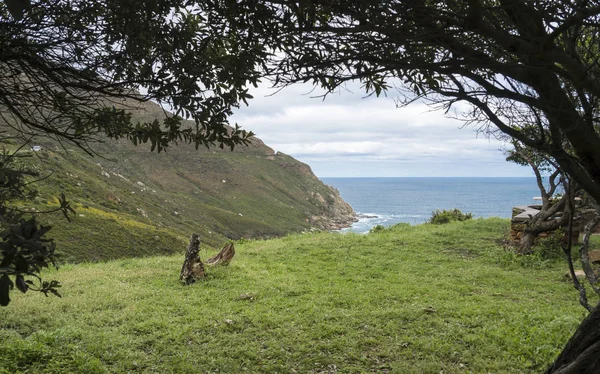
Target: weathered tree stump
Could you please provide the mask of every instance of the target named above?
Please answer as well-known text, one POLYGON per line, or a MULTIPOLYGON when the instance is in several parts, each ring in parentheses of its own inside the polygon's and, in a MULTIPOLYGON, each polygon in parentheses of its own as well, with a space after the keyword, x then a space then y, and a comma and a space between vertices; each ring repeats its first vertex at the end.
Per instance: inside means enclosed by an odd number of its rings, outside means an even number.
POLYGON ((207 264, 212 266, 219 265, 228 266, 235 254, 234 244, 230 242, 230 243, 226 244, 220 252, 206 261, 207 264))
POLYGON ((200 242, 198 234, 192 234, 186 253, 185 258, 180 274, 180 280, 187 285, 195 283, 197 279, 205 277, 205 273, 204 266, 199 256, 199 248, 200 242))

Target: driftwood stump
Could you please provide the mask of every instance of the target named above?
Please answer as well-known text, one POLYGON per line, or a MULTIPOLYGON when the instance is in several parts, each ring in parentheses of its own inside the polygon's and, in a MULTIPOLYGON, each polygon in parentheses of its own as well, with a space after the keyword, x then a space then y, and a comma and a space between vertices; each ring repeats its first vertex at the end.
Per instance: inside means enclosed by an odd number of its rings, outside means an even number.
POLYGON ((231 261, 235 254, 234 245, 233 243, 227 243, 223 248, 218 254, 212 257, 205 262, 209 265, 220 265, 227 266, 231 261))
POLYGON ((187 285, 195 283, 197 279, 205 277, 205 273, 204 266, 199 256, 199 248, 200 242, 198 234, 192 234, 186 253, 185 258, 180 274, 180 280, 187 285))

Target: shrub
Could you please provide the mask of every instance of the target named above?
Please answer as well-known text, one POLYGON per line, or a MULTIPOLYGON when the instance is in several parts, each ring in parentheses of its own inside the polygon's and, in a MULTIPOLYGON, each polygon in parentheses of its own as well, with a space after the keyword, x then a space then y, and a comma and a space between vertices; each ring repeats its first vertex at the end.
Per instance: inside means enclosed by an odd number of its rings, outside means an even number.
POLYGON ((386 228, 382 225, 379 224, 375 226, 369 231, 369 233, 373 233, 385 231, 386 228))
POLYGON ((428 223, 437 224, 443 224, 455 221, 464 221, 468 220, 472 218, 472 213, 464 213, 456 208, 452 210, 437 210, 433 212, 431 217, 428 223))
POLYGON ((540 239, 533 249, 534 253, 539 253, 539 256, 543 259, 549 259, 547 260, 557 259, 562 260, 566 258, 562 247, 562 243, 565 237, 565 233, 563 229, 558 229, 551 233, 548 237, 540 239))

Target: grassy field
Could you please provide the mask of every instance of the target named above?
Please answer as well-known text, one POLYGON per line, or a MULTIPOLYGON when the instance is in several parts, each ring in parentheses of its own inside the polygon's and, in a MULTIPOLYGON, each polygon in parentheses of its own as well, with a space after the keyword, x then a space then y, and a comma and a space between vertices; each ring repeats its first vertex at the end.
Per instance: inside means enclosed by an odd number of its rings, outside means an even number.
MULTIPOLYGON (((241 241, 236 244, 237 254, 229 268, 209 268, 207 280, 185 287, 177 280, 184 254, 63 266, 60 270, 44 273, 46 278, 63 282, 62 298, 13 293, 13 302, 0 310, 0 373, 236 373, 245 372, 268 373, 540 373, 560 351, 585 314, 570 283, 564 280, 565 264, 560 261, 544 261, 538 256, 522 259, 504 251, 500 243, 508 228, 508 220, 488 219, 441 225, 399 226, 365 235, 325 233, 302 234, 264 241, 241 241)), ((213 253, 202 252, 203 259, 213 253)))

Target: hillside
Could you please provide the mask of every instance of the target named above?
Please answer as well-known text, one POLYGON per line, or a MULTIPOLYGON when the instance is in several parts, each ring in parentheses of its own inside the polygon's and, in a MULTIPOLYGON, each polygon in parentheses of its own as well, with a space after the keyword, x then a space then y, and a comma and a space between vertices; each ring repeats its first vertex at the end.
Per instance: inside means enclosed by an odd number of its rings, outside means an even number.
MULTIPOLYGON (((66 265, 57 271, 45 272, 44 278, 62 281, 61 298, 15 292, 10 305, 0 309, 0 373, 382 373, 541 373, 556 356, 586 314, 577 301, 578 295, 564 275, 568 267, 563 259, 542 261, 506 252, 498 242, 507 235, 509 220, 483 219, 439 225, 398 226, 368 234, 307 233, 263 241, 237 241, 237 254, 229 267, 208 268, 208 278, 191 286, 182 286, 178 279, 182 255, 117 260, 105 263, 66 265)), ((203 258, 214 253, 202 251, 203 258)))
MULTIPOLYGON (((347 225, 355 217, 352 208, 341 199, 337 190, 322 183, 312 172, 310 167, 285 154, 276 153, 257 138, 248 146, 237 146, 234 151, 202 148, 197 150, 187 145, 170 146, 168 151, 160 154, 150 152, 148 145, 134 146, 126 141, 107 141, 90 145, 99 156, 91 157, 82 150, 68 144, 61 145, 47 138, 38 138, 32 145, 41 146, 41 151, 30 151, 46 178, 36 185, 40 193, 36 200, 36 209, 46 210, 56 205, 59 194, 64 193, 73 204, 77 214, 72 224, 56 214, 42 218, 54 227, 51 233, 56 239, 63 261, 101 260, 133 256, 164 254, 184 251, 190 233, 199 233, 204 245, 219 246, 229 239, 250 238, 266 238, 307 230, 325 230, 347 225)), ((138 119, 161 118, 163 109, 153 103, 144 103, 132 111, 138 119)))

